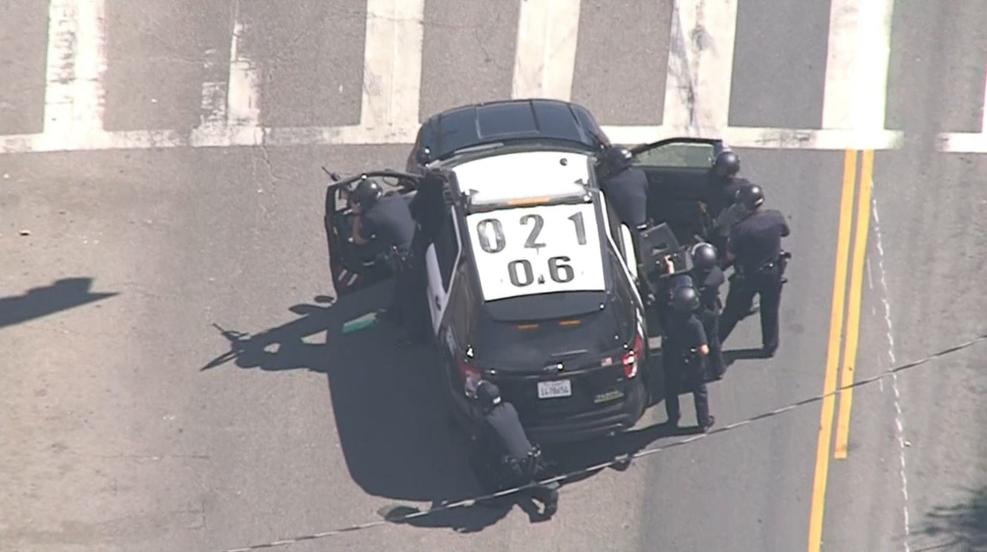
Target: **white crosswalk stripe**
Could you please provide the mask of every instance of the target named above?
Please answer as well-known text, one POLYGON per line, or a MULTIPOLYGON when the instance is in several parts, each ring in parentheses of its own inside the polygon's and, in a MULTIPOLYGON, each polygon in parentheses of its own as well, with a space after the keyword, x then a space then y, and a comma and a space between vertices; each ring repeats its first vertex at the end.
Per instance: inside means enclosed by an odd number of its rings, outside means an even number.
POLYGON ((103 130, 103 114, 105 106, 105 91, 103 87, 103 76, 106 70, 105 0, 51 0, 49 7, 49 36, 47 53, 44 131, 38 141, 42 149, 81 149, 103 130))
POLYGON ((981 130, 977 133, 962 132, 952 133, 942 133, 940 136, 940 149, 945 152, 962 153, 987 153, 987 69, 985 69, 984 101, 981 114, 981 130))
MULTIPOLYGON (((193 129, 108 131, 104 130, 106 53, 105 0, 51 0, 43 133, 0 136, 0 153, 140 148, 270 145, 394 144, 412 142, 418 127, 421 89, 425 0, 367 0, 363 83, 359 124, 346 126, 272 127, 261 125, 264 104, 259 85, 264 68, 246 56, 241 42, 250 38, 251 28, 236 17, 231 34, 229 71, 225 79, 203 82, 200 124, 193 129)), ((893 0, 832 0, 821 128, 769 128, 729 126, 730 97, 738 5, 738 0, 676 0, 673 9, 663 119, 661 126, 602 125, 614 141, 624 143, 647 142, 674 135, 720 136, 733 146, 804 149, 892 149, 901 143, 901 133, 884 128, 893 0)), ((580 0, 520 0, 511 91, 513 97, 546 97, 564 99, 571 98, 580 18, 580 0)), ((942 148, 947 151, 987 151, 987 126, 978 133, 943 133, 942 148)), ((213 50, 204 61, 208 73, 217 74, 219 53, 213 50)))
POLYGON ((680 0, 673 8, 663 120, 663 126, 673 133, 685 135, 720 135, 728 125, 737 9, 737 0, 718 0, 711 2, 703 0, 680 0))
POLYGON ((580 0, 529 0, 521 3, 518 28, 512 88, 512 98, 542 97, 569 101, 571 96, 578 36, 580 0))

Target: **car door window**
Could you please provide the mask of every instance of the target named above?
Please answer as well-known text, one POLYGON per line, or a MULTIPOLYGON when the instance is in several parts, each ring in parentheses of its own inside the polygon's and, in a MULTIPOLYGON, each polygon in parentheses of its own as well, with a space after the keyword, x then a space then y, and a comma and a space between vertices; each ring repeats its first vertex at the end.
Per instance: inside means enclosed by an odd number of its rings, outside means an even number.
POLYGON ((435 251, 444 290, 448 291, 451 279, 460 250, 460 242, 458 228, 455 219, 455 211, 450 209, 443 218, 443 223, 439 230, 435 240, 435 251))
POLYGON ((682 242, 687 243, 696 235, 704 236, 709 225, 705 204, 709 195, 711 170, 717 154, 724 148, 721 140, 682 136, 632 148, 633 156, 632 164, 644 172, 648 181, 647 209, 649 218, 656 223, 667 223, 682 242))
MULTIPOLYGON (((381 250, 379 241, 366 245, 357 245, 351 241, 353 220, 356 215, 352 212, 347 190, 356 184, 358 177, 352 177, 342 180, 334 179, 326 189, 324 219, 330 270, 337 295, 346 295, 368 287, 392 276, 390 268, 384 263, 377 262, 376 254, 381 250)), ((414 188, 403 184, 406 177, 393 171, 371 171, 365 176, 379 180, 385 189, 394 193, 398 193, 407 200, 414 198, 414 188)))
POLYGON ((712 167, 716 154, 714 143, 696 142, 672 142, 661 144, 651 148, 645 149, 635 154, 632 163, 639 166, 645 166, 698 169, 707 170, 712 167))

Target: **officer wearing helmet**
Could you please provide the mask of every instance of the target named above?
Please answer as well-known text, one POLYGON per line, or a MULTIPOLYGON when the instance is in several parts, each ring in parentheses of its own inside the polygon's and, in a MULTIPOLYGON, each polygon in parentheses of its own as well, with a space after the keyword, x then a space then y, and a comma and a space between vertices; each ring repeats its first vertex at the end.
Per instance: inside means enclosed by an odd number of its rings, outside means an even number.
MULTIPOLYGON (((550 477, 547 464, 543 459, 540 448, 529 441, 515 408, 512 404, 502 399, 499 388, 492 382, 481 380, 474 385, 467 381, 467 392, 471 386, 481 409, 482 417, 478 433, 474 436, 471 458, 475 473, 487 492, 491 493, 508 488, 524 486, 550 477)), ((543 505, 542 517, 549 518, 558 510, 558 482, 536 484, 525 491, 529 496, 543 505)))
POLYGON ((373 179, 363 178, 349 196, 355 216, 352 228, 352 240, 359 245, 371 245, 380 260, 389 263, 395 273, 395 285, 391 305, 385 312, 385 318, 402 325, 414 334, 421 325, 415 323, 415 299, 417 295, 416 259, 414 243, 417 227, 408 202, 399 194, 385 195, 380 184, 373 179))
POLYGON ((721 317, 719 336, 722 342, 728 337, 739 320, 748 315, 755 295, 759 296, 763 354, 768 357, 773 356, 779 345, 779 312, 784 273, 789 255, 781 250, 781 238, 789 236, 790 230, 785 217, 777 210, 763 208, 764 192, 758 185, 747 185, 738 192, 738 202, 752 214, 733 227, 729 236, 727 262, 735 266, 735 274, 732 278, 724 310, 721 317))
POLYGON ((739 157, 734 151, 727 149, 720 152, 715 158, 709 181, 709 187, 706 191, 706 203, 712 217, 716 219, 733 204, 737 193, 742 187, 751 183, 738 175, 741 166, 739 157))
POLYGON ((607 200, 613 207, 620 220, 631 228, 640 231, 646 229, 647 215, 647 195, 648 185, 647 178, 644 172, 631 164, 633 155, 626 147, 611 145, 603 151, 603 161, 604 175, 601 179, 600 186, 607 200))
POLYGON ((665 318, 662 353, 665 387, 665 403, 668 420, 667 425, 673 428, 677 427, 680 417, 679 393, 685 391, 693 393, 697 422, 701 431, 706 433, 716 420, 709 413, 708 397, 705 382, 705 361, 710 351, 707 337, 702 324, 696 314, 701 304, 700 295, 693 286, 681 285, 672 290, 672 309, 665 318))
POLYGON ((710 238, 714 246, 718 247, 719 253, 725 253, 725 246, 727 237, 732 226, 750 214, 736 201, 738 192, 742 188, 751 184, 747 179, 737 176, 740 170, 740 160, 738 154, 728 149, 719 153, 715 159, 705 196, 708 212, 714 221, 713 226, 713 234, 710 238))
POLYGON ((700 299, 700 307, 698 313, 709 343, 708 371, 711 378, 716 380, 721 379, 726 370, 726 364, 723 358, 721 344, 719 340, 719 320, 722 306, 720 300, 719 289, 725 281, 724 273, 718 264, 718 253, 715 247, 709 243, 701 242, 694 245, 690 251, 693 266, 691 275, 700 299))

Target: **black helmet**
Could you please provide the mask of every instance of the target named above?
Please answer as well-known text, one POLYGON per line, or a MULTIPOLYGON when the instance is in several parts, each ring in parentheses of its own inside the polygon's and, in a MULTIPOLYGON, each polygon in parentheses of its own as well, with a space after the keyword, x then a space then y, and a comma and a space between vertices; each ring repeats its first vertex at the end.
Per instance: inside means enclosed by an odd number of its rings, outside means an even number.
POLYGON ((676 311, 684 313, 691 312, 697 309, 700 303, 700 298, 695 288, 690 286, 684 286, 673 289, 672 306, 676 311))
POLYGON ((630 166, 633 155, 630 150, 622 146, 613 145, 607 147, 604 153, 604 161, 611 171, 617 172, 630 166))
POLYGON ((751 212, 762 205, 764 201, 764 194, 762 188, 754 183, 743 187, 738 190, 736 198, 736 202, 740 203, 751 212))
POLYGON ((500 390, 494 383, 484 380, 477 385, 476 391, 476 395, 482 406, 487 409, 493 408, 493 407, 501 402, 500 390))
POLYGON ((717 265, 717 252, 715 247, 709 243, 701 242, 693 246, 691 253, 693 265, 702 270, 708 270, 717 265))
POLYGON ((382 186, 375 180, 364 177, 355 188, 352 194, 353 200, 364 208, 369 208, 380 199, 383 194, 382 186))
POLYGON ((718 154, 715 160, 713 169, 716 175, 722 177, 730 177, 738 173, 740 169, 740 163, 739 156, 734 152, 730 150, 724 150, 718 154))

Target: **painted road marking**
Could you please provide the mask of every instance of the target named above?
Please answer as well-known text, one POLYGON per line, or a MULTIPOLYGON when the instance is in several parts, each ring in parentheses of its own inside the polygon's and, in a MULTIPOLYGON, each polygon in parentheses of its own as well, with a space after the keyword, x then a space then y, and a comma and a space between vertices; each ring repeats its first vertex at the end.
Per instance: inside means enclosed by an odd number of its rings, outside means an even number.
POLYGON ((893 4, 893 0, 831 0, 831 9, 822 123, 822 128, 832 128, 870 130, 885 128, 885 113, 893 4))
POLYGON ((542 97, 568 101, 571 96, 579 29, 580 0, 524 0, 520 6, 512 86, 512 98, 542 97))
POLYGON ((227 104, 227 121, 230 126, 249 127, 256 128, 260 126, 260 83, 259 70, 255 63, 245 56, 242 46, 242 42, 247 32, 247 27, 240 18, 240 2, 237 0, 234 5, 234 25, 231 41, 227 104))
MULTIPOLYGON (((862 156, 859 189, 857 203, 855 232, 845 339, 842 365, 840 377, 840 386, 844 388, 853 384, 859 336, 859 326, 863 275, 868 239, 873 181, 873 151, 864 151, 862 156)), ((853 388, 839 392, 840 402, 837 421, 834 458, 839 459, 846 459, 848 454, 849 428, 853 395, 853 388)))
POLYGON ((392 135, 392 128, 402 129, 416 128, 419 121, 419 110, 423 38, 424 0, 369 0, 367 6, 367 16, 361 127, 371 134, 378 130, 384 138, 392 135))
POLYGON ((105 0, 52 0, 49 4, 49 18, 43 139, 38 140, 41 147, 48 150, 85 148, 90 136, 102 132, 106 93, 102 83, 106 71, 105 0))
POLYGON ((843 320, 847 271, 847 263, 852 222, 852 212, 856 175, 857 153, 854 149, 845 152, 843 183, 840 210, 830 322, 830 328, 824 377, 823 392, 825 396, 822 402, 819 427, 808 536, 808 552, 816 552, 820 551, 825 505, 825 496, 827 483, 835 397, 833 393, 836 388, 843 320))
MULTIPOLYGON (((858 151, 846 150, 844 162, 844 170, 836 253, 829 336, 823 386, 824 399, 822 403, 818 436, 808 538, 808 552, 817 552, 821 549, 825 501, 831 445, 833 441, 834 413, 838 378, 841 388, 853 384, 859 334, 860 313, 872 199, 874 150, 861 151, 859 178, 857 172, 858 151)), ((846 459, 848 454, 849 427, 852 405, 852 389, 845 389, 838 394, 840 401, 836 427, 834 459, 846 459)))
MULTIPOLYGON (((261 127, 261 100, 258 85, 260 68, 243 55, 242 41, 251 31, 238 19, 233 26, 228 82, 212 78, 204 84, 200 125, 194 129, 102 131, 102 113, 105 95, 101 83, 105 65, 105 38, 102 26, 104 0, 52 0, 45 133, 0 136, 0 153, 190 147, 412 144, 418 129, 422 56, 424 0, 368 0, 364 78, 360 125, 331 127, 261 127)), ((834 22, 829 39, 831 69, 827 73, 823 129, 727 127, 737 0, 680 0, 674 7, 673 48, 669 61, 664 120, 661 126, 603 126, 614 143, 646 143, 663 138, 705 132, 721 137, 734 147, 785 149, 891 149, 901 146, 902 133, 883 129, 889 1, 834 0, 834 22), (864 101, 846 94, 842 79, 853 79, 853 86, 866 91, 864 101), (857 60, 849 49, 863 45, 875 51, 857 60), (846 128, 833 127, 826 123, 847 124, 846 128)), ((548 15, 548 0, 527 0, 521 5, 513 93, 569 98, 578 33, 579 1, 568 0, 564 10, 554 2, 548 15)))
MULTIPOLYGON (((881 130, 863 131, 840 129, 801 129, 758 127, 724 127, 716 134, 732 147, 755 148, 828 150, 865 149, 882 150, 899 148, 902 142, 902 135, 900 131, 881 130)), ((602 128, 614 143, 633 144, 653 142, 663 138, 681 136, 690 130, 665 126, 603 125, 602 128)))
MULTIPOLYGON (((200 127, 212 127, 224 125, 227 121, 226 109, 227 97, 227 80, 215 80, 202 82, 202 97, 200 109, 200 127)), ((207 74, 217 76, 218 69, 221 65, 218 59, 220 55, 219 51, 215 49, 207 49, 205 53, 204 69, 207 74)))
POLYGON ((982 116, 980 133, 942 133, 939 135, 940 143, 940 149, 945 152, 968 153, 987 153, 987 70, 985 70, 985 76, 984 95, 982 107, 982 116))
POLYGON ((674 5, 671 20, 671 31, 663 119, 662 125, 678 135, 697 136, 719 135, 728 125, 737 13, 737 0, 678 0, 674 5))

